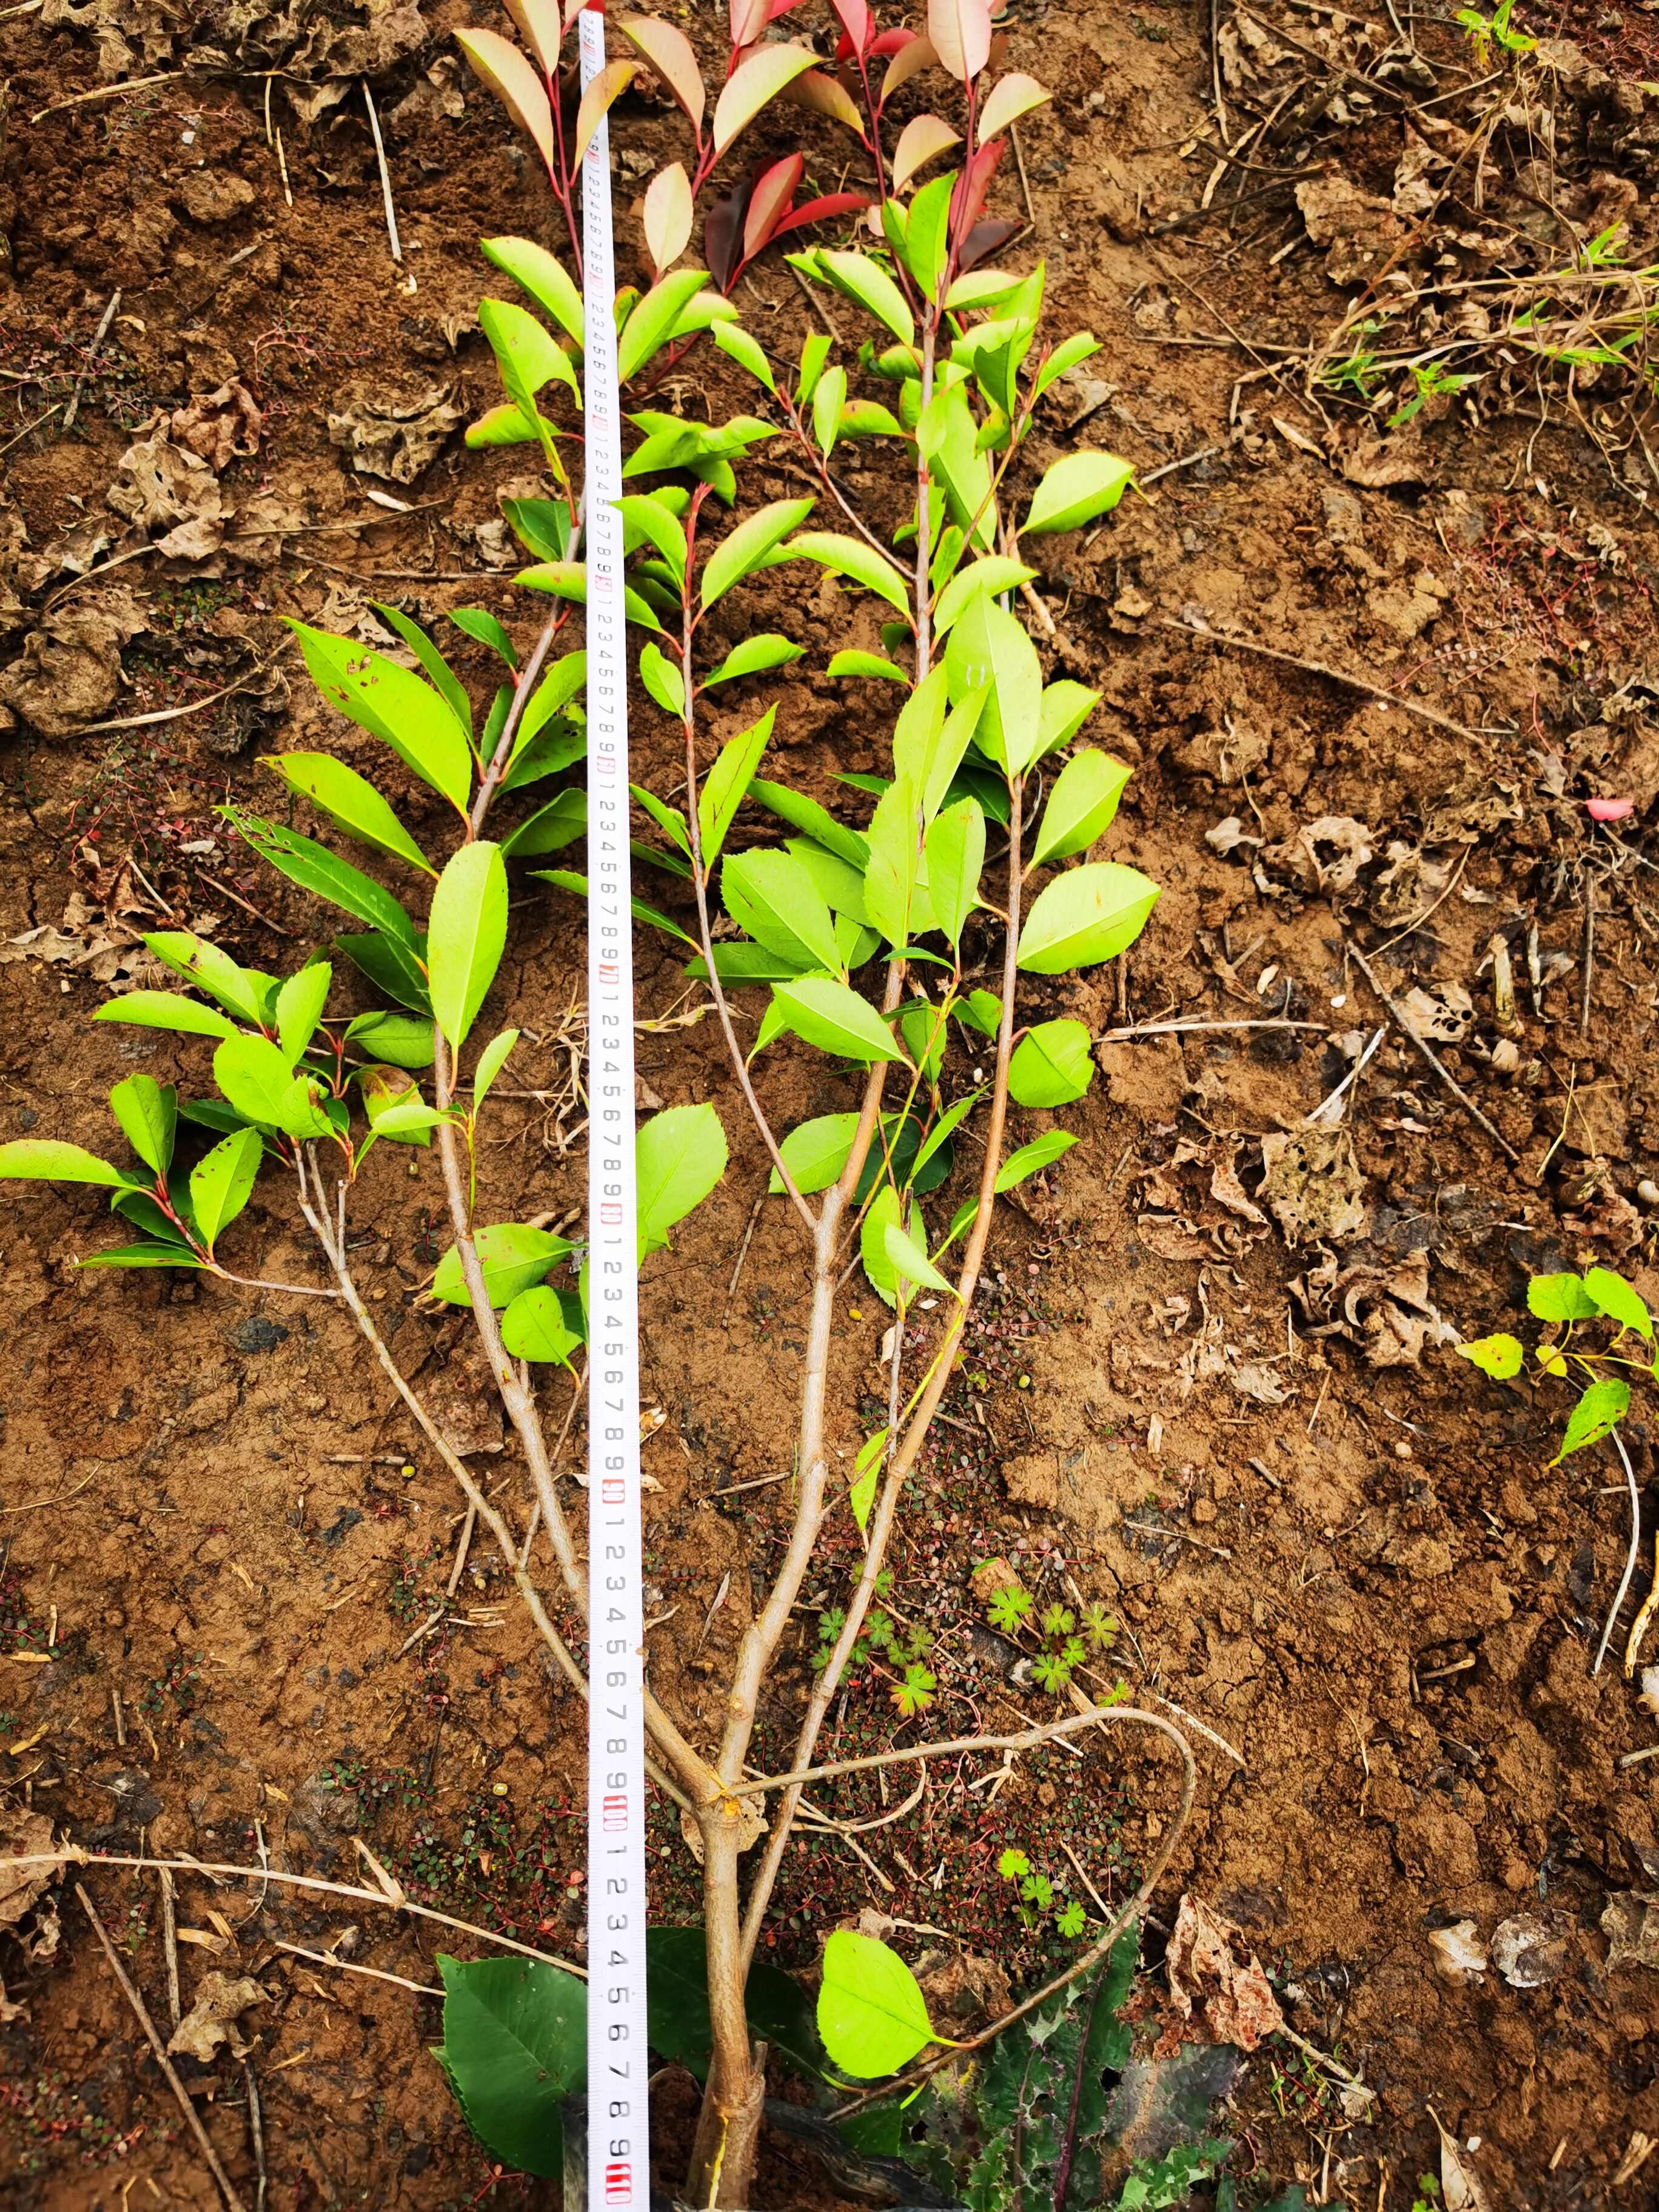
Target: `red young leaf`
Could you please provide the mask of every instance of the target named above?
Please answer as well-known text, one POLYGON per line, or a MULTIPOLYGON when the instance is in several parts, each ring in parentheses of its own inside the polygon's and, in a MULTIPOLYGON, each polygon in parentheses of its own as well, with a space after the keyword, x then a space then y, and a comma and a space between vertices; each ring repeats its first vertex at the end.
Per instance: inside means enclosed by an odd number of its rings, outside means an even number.
POLYGON ((866 0, 832 0, 832 6, 854 52, 863 52, 869 43, 874 27, 866 0))
POLYGON ((744 218, 750 189, 749 179, 739 179, 729 194, 712 204, 705 222, 705 255, 709 270, 723 295, 729 292, 742 266, 741 244, 744 218))
POLYGON ((996 218, 981 222, 971 229, 963 241, 957 265, 958 273, 964 274, 996 252, 1025 227, 1021 222, 996 218))
POLYGON ((746 47, 762 36, 769 17, 768 0, 729 0, 729 20, 731 45, 736 49, 746 47))
POLYGON ((843 192, 816 198, 793 211, 771 231, 769 243, 805 226, 844 214, 868 209, 872 204, 865 196, 853 192, 843 192))
POLYGON ((531 63, 518 47, 499 34, 483 28, 457 33, 457 39, 477 76, 501 100, 514 119, 538 147, 550 174, 556 170, 556 152, 551 112, 546 89, 531 63))
POLYGON ((899 27, 879 33, 870 45, 869 52, 872 57, 888 57, 896 53, 903 47, 915 41, 918 34, 906 28, 899 27))
POLYGON ((1006 149, 1006 138, 980 149, 958 179, 953 195, 950 215, 951 231, 953 236, 964 237, 978 222, 992 177, 1006 149))
POLYGON ((794 104, 805 106, 843 125, 863 140, 863 122, 857 107, 841 81, 824 71, 811 69, 795 78, 786 88, 782 96, 794 104))
POLYGON ((795 191, 804 173, 805 156, 799 152, 769 167, 755 182, 743 228, 743 257, 745 262, 761 250, 788 212, 795 191))
POLYGON ((758 46, 736 66, 723 88, 715 106, 712 130, 715 154, 723 154, 751 119, 798 76, 811 70, 815 56, 807 49, 791 44, 766 42, 758 46))
POLYGON ((930 38, 911 35, 895 49, 882 82, 879 96, 884 102, 911 78, 939 63, 940 58, 930 38))

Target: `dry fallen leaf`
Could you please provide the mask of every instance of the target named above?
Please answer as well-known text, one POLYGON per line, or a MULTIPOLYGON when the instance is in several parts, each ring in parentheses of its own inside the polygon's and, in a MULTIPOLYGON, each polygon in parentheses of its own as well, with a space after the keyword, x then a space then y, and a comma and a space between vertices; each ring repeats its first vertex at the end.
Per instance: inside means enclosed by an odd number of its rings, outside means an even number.
POLYGON ((1428 1936, 1436 1972, 1444 1979, 1455 1985, 1468 1984, 1482 1979, 1490 1962, 1486 1949, 1480 1942, 1474 1921, 1466 1919, 1443 1929, 1431 1930, 1428 1936))
POLYGON ((406 377, 400 379, 355 380, 343 389, 326 420, 331 442, 349 451, 356 472, 403 484, 411 483, 434 460, 464 413, 451 403, 448 384, 434 386, 406 377))
POLYGON ((1601 1917, 1600 1928, 1608 1936, 1610 1946, 1605 1969, 1610 1974, 1630 1964, 1659 1969, 1659 1899, 1644 1893, 1627 1892, 1611 1894, 1601 1917))
POLYGON ((1505 1981, 1516 1989, 1539 1988, 1557 1978, 1566 1967, 1568 1951, 1566 1930, 1562 1924, 1535 1913, 1522 1913, 1505 1919, 1494 1929, 1491 1947, 1492 1961, 1505 1981))
POLYGON ((1290 1134, 1271 1132, 1261 1139, 1265 1174, 1257 1194, 1273 1213, 1290 1248, 1310 1243, 1334 1243, 1359 1235, 1365 1227, 1364 1183, 1346 1127, 1306 1129, 1290 1134))
MULTIPOLYGON (((1183 1894, 1166 1951, 1166 1970, 1173 2007, 1187 2029, 1187 2039, 1231 2044, 1249 2052, 1285 2026, 1283 2015, 1259 1960, 1242 1931, 1189 1893, 1183 1894)), ((1170 2056, 1183 2038, 1172 2033, 1162 2038, 1155 2056, 1170 2056)))
POLYGON ((1429 2111, 1439 2134, 1441 2150, 1441 2187, 1443 2212, 1491 2212, 1489 2200, 1474 2171, 1465 2163, 1465 2155, 1431 2107, 1429 2111))
POLYGON ((40 1814, 13 1808, 0 1812, 0 1928, 14 1929, 52 1882, 63 1874, 67 1861, 59 1858, 45 1864, 22 1867, 8 1863, 21 1857, 38 1857, 54 1850, 51 1821, 40 1814))
POLYGON ((205 2064, 211 2062, 222 2045, 228 2045, 234 2057, 242 2057, 249 2047, 236 2027, 241 2014, 255 2004, 269 2002, 264 1990, 252 1977, 228 1975, 216 1970, 205 1973, 198 1987, 195 2002, 172 2035, 167 2048, 170 2055, 187 2055, 205 2064))

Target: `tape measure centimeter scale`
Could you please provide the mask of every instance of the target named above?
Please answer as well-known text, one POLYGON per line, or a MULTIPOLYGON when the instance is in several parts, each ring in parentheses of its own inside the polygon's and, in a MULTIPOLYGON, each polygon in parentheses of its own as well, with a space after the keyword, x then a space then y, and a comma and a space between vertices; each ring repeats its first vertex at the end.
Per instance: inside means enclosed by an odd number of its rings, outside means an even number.
MULTIPOLYGON (((645 1758, 635 1129, 634 1008, 622 520, 614 504, 622 489, 608 124, 601 119, 582 161, 585 349, 589 1084, 589 1649, 587 2011, 589 2212, 646 2212, 650 2193, 646 1990, 645 1758)), ((604 14, 590 6, 578 17, 582 88, 605 68, 604 14)))

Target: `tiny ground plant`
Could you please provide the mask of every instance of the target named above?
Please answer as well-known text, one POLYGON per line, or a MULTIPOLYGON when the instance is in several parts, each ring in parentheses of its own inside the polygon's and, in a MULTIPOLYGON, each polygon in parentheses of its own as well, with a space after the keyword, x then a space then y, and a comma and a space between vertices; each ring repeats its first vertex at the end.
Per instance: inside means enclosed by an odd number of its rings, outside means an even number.
MULTIPOLYGON (((986 1608, 989 1625, 1019 1643, 1029 1651, 1031 1678, 1044 1690, 1057 1696, 1069 1690, 1075 1673, 1090 1656, 1101 1656, 1113 1647, 1118 1632, 1118 1621, 1099 1601, 1085 1605, 1080 1615, 1066 1606, 1054 1603, 1039 1610, 1030 1591, 1016 1582, 1005 1583, 992 1594, 986 1608)), ((1114 1694, 1120 1698, 1126 1693, 1121 1684, 1114 1694)))
MULTIPOLYGON (((681 947, 710 1001, 808 1276, 792 1519, 781 1559, 721 1686, 719 1741, 698 1744, 647 1686, 649 1772, 696 1831, 702 1861, 703 1929, 653 1930, 653 2045, 707 2076, 687 2191, 700 2206, 748 2204, 765 2084, 761 2045, 787 2050, 787 2000, 756 1951, 805 1784, 873 1762, 811 1763, 848 1665, 884 1668, 898 1720, 921 1717, 937 1688, 922 1652, 877 1605, 895 1516, 962 1350, 999 1195, 1050 1170, 1077 1139, 1053 1126, 1011 1144, 1010 1113, 1065 1109, 1090 1089, 1092 1040, 1081 1020, 1029 1016, 1031 988, 1121 956, 1146 926, 1159 888, 1130 865, 1088 856, 1113 824, 1129 769, 1079 738, 1099 695, 1045 671, 1031 632, 1053 633, 1036 584, 1046 541, 1097 523, 1123 497, 1130 465, 1094 448, 1041 460, 1044 395, 1097 343, 1042 335, 1045 269, 994 265, 1021 227, 986 210, 1012 124, 1048 97, 1018 71, 994 76, 989 0, 929 0, 927 33, 877 30, 862 0, 836 0, 839 75, 764 28, 797 0, 731 0, 731 57, 713 112, 690 43, 657 18, 616 26, 674 94, 693 143, 644 195, 651 285, 618 295, 618 373, 638 398, 705 336, 753 382, 757 411, 710 422, 635 404, 621 502, 641 686, 680 735, 684 774, 666 790, 636 789, 646 863, 677 914, 636 898, 635 917, 681 947), (883 774, 843 775, 858 824, 763 769, 777 712, 752 691, 806 648, 744 618, 751 580, 805 562, 853 596, 830 679, 866 686, 890 737, 883 774), (681 267, 700 193, 742 132, 786 90, 854 135, 871 186, 794 205, 800 157, 778 161, 709 210, 707 271, 681 267), (756 1777, 749 1761, 757 1720, 826 1522, 845 1511, 865 1547, 799 1711, 788 1773, 756 1777), (859 242, 791 254, 802 283, 860 322, 851 349, 813 334, 781 375, 720 288, 781 234, 858 214, 859 242), (830 1338, 850 1261, 890 1312, 884 1419, 867 1435, 829 1396, 830 1338), (775 1060, 801 1054, 842 1107, 781 1130, 763 1096, 775 1060), (750 448, 777 440, 816 491, 745 507, 738 475, 750 448), (913 112, 889 144, 896 95, 927 72, 951 86, 956 120, 913 112), (857 440, 883 492, 855 502, 838 470, 857 440), (933 1209, 971 1131, 976 1166, 948 1214, 933 1209), (742 727, 710 749, 708 710, 737 702, 742 727), (739 1856, 766 1835, 744 1897, 739 1856)), ((385 1344, 352 1273, 349 1207, 365 1162, 380 1143, 436 1147, 449 1218, 430 1293, 470 1313, 520 1448, 565 1605, 585 1621, 587 1577, 548 1441, 538 1376, 584 1359, 584 1244, 531 1222, 481 1220, 478 1131, 519 1031, 472 1037, 507 946, 511 874, 583 837, 583 793, 550 785, 583 758, 585 655, 560 643, 586 592, 578 480, 583 302, 577 281, 545 246, 504 236, 483 252, 525 297, 480 302, 505 396, 467 434, 474 447, 532 447, 549 494, 502 501, 531 561, 518 581, 552 605, 527 655, 489 610, 458 609, 454 626, 500 659, 502 678, 481 712, 428 633, 393 606, 380 608, 416 667, 295 623, 319 691, 432 793, 447 833, 428 852, 375 781, 326 752, 282 752, 266 763, 289 800, 375 858, 373 875, 322 840, 238 805, 223 811, 252 852, 347 922, 330 948, 362 973, 377 1004, 331 1015, 335 965, 319 951, 284 977, 250 969, 186 932, 145 940, 186 989, 126 993, 98 1017, 178 1033, 210 1057, 216 1097, 135 1074, 110 1094, 136 1165, 50 1139, 0 1146, 0 1175, 99 1185, 139 1241, 89 1255, 86 1265, 176 1268, 340 1302, 499 1550, 554 1663, 584 1693, 584 1670, 544 1596, 530 1539, 483 1492, 385 1344), (261 1173, 285 1178, 328 1273, 323 1286, 233 1272, 240 1223, 261 1173)), ((581 2074, 581 1987, 550 1966, 446 1964, 445 2066, 472 2124, 500 2159, 542 2173, 557 2142, 546 2111, 581 2074)), ((614 62, 566 121, 568 0, 512 0, 532 59, 492 33, 466 33, 468 55, 537 146, 574 243, 571 184, 588 139, 635 64, 614 62)), ((937 2038, 904 1963, 886 1947, 837 1933, 827 1946, 814 2057, 866 2081, 896 2072, 937 2038)), ((1025 1630, 1034 1673, 1082 1705, 1055 1729, 1127 1721, 1162 1732, 1184 1762, 1183 1809, 1127 1913, 1029 2007, 1100 1966, 1164 1863, 1194 1786, 1190 1750, 1168 1720, 1074 1692, 1076 1668, 1115 1625, 1057 1607, 1025 1630)), ((712 1105, 662 1111, 638 1127, 641 1257, 659 1249, 725 1174, 727 1137, 712 1105)), ((581 897, 580 872, 531 866, 529 876, 581 897)), ((926 1743, 879 1753, 875 1765, 930 1757, 926 1743)))
MULTIPOLYGON (((1534 1347, 1532 1356, 1536 1380, 1572 1380, 1581 1386, 1552 1464, 1614 1433, 1630 1407, 1632 1387, 1626 1374, 1659 1381, 1659 1360, 1655 1352, 1653 1322, 1644 1301, 1626 1280, 1613 1270, 1597 1267, 1580 1274, 1560 1273, 1534 1276, 1527 1286, 1528 1311, 1553 1331, 1534 1347), (1643 1349, 1632 1357, 1632 1341, 1643 1349)), ((1457 1346, 1458 1353, 1494 1380, 1509 1381, 1519 1376, 1527 1363, 1527 1347, 1511 1334, 1502 1332, 1457 1346)))
POLYGON ((1070 1899, 1062 1905, 1056 1905, 1054 1884, 1046 1875, 1033 1869, 1027 1854, 1021 1848, 1012 1846, 1004 1850, 998 1860, 998 1873, 1004 1880, 1018 1885, 1021 1917, 1026 1926, 1033 1929, 1051 1915, 1057 1931, 1069 1940, 1080 1936, 1087 1924, 1087 1915, 1077 1899, 1070 1899))

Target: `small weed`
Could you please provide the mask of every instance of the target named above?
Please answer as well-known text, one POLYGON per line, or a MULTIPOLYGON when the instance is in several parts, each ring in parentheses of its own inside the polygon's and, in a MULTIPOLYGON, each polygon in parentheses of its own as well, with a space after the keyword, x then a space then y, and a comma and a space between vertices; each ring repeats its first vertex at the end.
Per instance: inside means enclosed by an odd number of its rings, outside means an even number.
POLYGON ((161 1674, 150 1681, 140 1694, 137 1705, 142 1714, 152 1722, 164 1716, 169 1699, 178 1719, 186 1718, 199 1709, 206 1696, 200 1672, 203 1654, 196 1653, 187 1658, 179 1655, 169 1661, 161 1674))
POLYGON ((1478 375, 1451 373, 1437 362, 1425 364, 1407 364, 1414 386, 1410 396, 1388 417, 1386 427, 1392 431, 1412 420, 1432 398, 1454 396, 1480 381, 1478 375))
POLYGON ((1512 28, 1511 19, 1514 0, 1502 0, 1491 16, 1483 15, 1476 8, 1463 8, 1457 12, 1455 21, 1464 29, 1473 46, 1477 69, 1486 70, 1494 45, 1507 54, 1521 55, 1535 50, 1537 40, 1512 28))
MULTIPOLYGON (((1558 1334, 1546 1336, 1533 1350, 1537 1381, 1573 1379, 1583 1386, 1566 1423, 1553 1466, 1572 1453, 1614 1434, 1631 1405, 1631 1383, 1616 1369, 1655 1379, 1659 1376, 1653 1322, 1644 1300, 1616 1271, 1597 1267, 1579 1274, 1559 1273, 1533 1276, 1527 1286, 1528 1312, 1558 1334), (1580 1333, 1585 1327, 1595 1332, 1587 1349, 1580 1333), (1632 1338, 1640 1345, 1638 1356, 1632 1357, 1628 1347, 1632 1338)), ((1501 1332, 1456 1346, 1459 1354, 1495 1381, 1510 1381, 1519 1376, 1527 1361, 1526 1348, 1513 1334, 1501 1332)))

